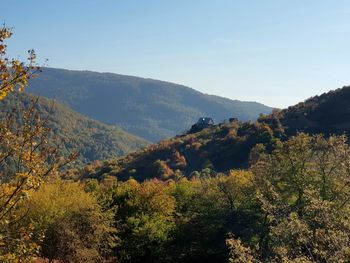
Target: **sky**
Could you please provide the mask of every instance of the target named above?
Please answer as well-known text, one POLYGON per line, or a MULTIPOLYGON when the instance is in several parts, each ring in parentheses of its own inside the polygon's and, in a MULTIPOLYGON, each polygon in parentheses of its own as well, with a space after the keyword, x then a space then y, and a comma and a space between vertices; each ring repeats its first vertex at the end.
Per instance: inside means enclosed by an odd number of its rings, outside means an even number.
POLYGON ((168 81, 186 85, 202 92, 241 100, 256 101, 275 107, 287 107, 312 96, 350 84, 350 1, 346 0, 156 0, 64 0, 57 1, 36 0, 1 0, 0 21, 13 28, 14 35, 8 44, 9 53, 12 57, 24 59, 28 49, 34 48, 41 64, 46 58, 50 67, 118 73, 168 81))

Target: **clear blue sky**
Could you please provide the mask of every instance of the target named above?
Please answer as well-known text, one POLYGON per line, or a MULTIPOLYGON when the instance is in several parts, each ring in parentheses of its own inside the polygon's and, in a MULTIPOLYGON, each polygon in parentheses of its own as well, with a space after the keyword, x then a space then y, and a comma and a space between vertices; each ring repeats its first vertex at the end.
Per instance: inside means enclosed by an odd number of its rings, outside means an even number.
POLYGON ((1 0, 0 20, 13 27, 15 35, 10 43, 10 55, 24 57, 27 48, 35 48, 40 59, 49 58, 49 66, 71 69, 85 69, 104 72, 111 72, 159 79, 187 85, 206 93, 219 95, 235 99, 259 101, 272 106, 284 107, 305 99, 310 96, 350 84, 350 0, 193 0, 81 0, 39 1, 1 0))

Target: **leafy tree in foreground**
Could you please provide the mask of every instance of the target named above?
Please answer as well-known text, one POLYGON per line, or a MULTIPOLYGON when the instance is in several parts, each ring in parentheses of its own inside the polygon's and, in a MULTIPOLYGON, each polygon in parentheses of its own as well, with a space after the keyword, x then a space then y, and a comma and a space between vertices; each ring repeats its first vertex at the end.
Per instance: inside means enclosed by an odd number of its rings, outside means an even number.
MULTIPOLYGON (((30 259, 31 255, 37 252, 38 246, 31 241, 31 229, 29 225, 27 228, 20 228, 19 224, 27 212, 19 213, 18 210, 19 206, 42 184, 45 177, 56 172, 62 166, 71 160, 75 156, 70 156, 67 161, 60 158, 56 146, 50 141, 49 130, 45 125, 46 121, 42 119, 36 114, 34 105, 35 101, 30 104, 23 107, 15 108, 11 111, 5 113, 1 112, 0 131, 0 261, 5 262, 22 262, 30 259)), ((6 39, 10 38, 12 34, 11 29, 4 26, 0 29, 0 100, 4 100, 10 93, 18 91, 22 92, 27 85, 29 80, 39 69, 35 63, 35 54, 33 50, 29 51, 28 63, 21 62, 15 59, 10 59, 6 57, 6 39)))
POLYGON ((89 193, 85 192, 82 185, 76 182, 70 182, 54 179, 44 185, 32 195, 30 199, 25 204, 29 211, 27 217, 23 220, 22 224, 27 225, 32 225, 33 231, 33 238, 37 244, 41 246, 41 253, 43 257, 53 260, 61 260, 65 262, 105 262, 106 258, 110 258, 110 251, 116 244, 113 235, 116 232, 112 226, 112 214, 108 212, 103 212, 94 197, 89 193))
POLYGON ((260 241, 260 257, 280 262, 346 262, 350 257, 350 226, 349 222, 350 214, 350 149, 344 136, 325 138, 321 136, 310 136, 303 134, 299 134, 286 142, 279 144, 272 154, 262 154, 259 160, 252 168, 258 190, 263 217, 260 241))

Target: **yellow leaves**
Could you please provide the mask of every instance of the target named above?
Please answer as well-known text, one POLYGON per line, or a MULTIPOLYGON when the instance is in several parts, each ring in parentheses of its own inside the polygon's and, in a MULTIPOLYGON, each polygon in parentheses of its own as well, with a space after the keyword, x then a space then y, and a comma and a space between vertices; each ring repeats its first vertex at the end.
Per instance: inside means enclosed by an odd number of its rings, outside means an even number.
MULTIPOLYGON (((16 108, 11 112, 2 115, 0 122, 0 235, 0 262, 28 262, 32 255, 38 250, 38 246, 32 241, 31 230, 27 228, 23 229, 15 229, 13 233, 7 228, 14 228, 16 224, 24 218, 28 211, 20 211, 24 201, 29 199, 30 195, 42 185, 44 177, 56 172, 58 168, 67 163, 67 160, 58 160, 58 154, 57 147, 50 142, 50 131, 46 126, 46 121, 40 119, 35 111, 35 101, 20 111, 16 108), (1 243, 7 244, 2 247, 1 243)), ((33 77, 34 72, 40 69, 35 64, 36 56, 34 50, 29 50, 27 62, 22 62, 16 59, 10 59, 6 57, 7 47, 5 41, 12 36, 12 30, 4 25, 0 30, 0 100, 4 100, 8 95, 15 91, 23 92, 28 84, 28 80, 33 77)))
POLYGON ((7 95, 7 92, 6 92, 2 90, 0 90, 0 100, 4 99, 7 95))
POLYGON ((133 188, 137 188, 141 185, 134 179, 130 179, 126 182, 126 186, 127 185, 133 188))
POLYGON ((41 185, 42 181, 42 180, 41 176, 37 176, 37 174, 35 170, 31 170, 30 172, 25 172, 17 173, 15 177, 15 179, 19 182, 25 182, 25 188, 22 190, 25 191, 25 189, 36 189, 41 185))
POLYGON ((252 197, 255 192, 255 188, 253 182, 253 175, 250 171, 236 170, 231 170, 227 176, 223 175, 215 179, 218 189, 222 196, 225 203, 233 210, 248 204, 252 197))
POLYGON ((10 78, 10 74, 7 72, 1 72, 0 77, 1 80, 4 81, 8 80, 10 78))
POLYGON ((12 32, 11 29, 5 26, 3 26, 0 31, 0 43, 4 42, 4 40, 9 38, 12 36, 12 32))
POLYGON ((237 170, 231 170, 228 175, 228 181, 232 184, 236 185, 237 186, 251 186, 253 181, 253 175, 251 171, 237 170))
POLYGON ((28 80, 33 77, 33 73, 39 69, 35 63, 36 55, 33 50, 28 50, 28 63, 22 62, 16 59, 10 59, 6 57, 6 51, 7 45, 3 44, 5 40, 11 37, 12 35, 11 29, 4 26, 0 30, 0 86, 0 100, 3 100, 5 97, 16 89, 20 92, 23 92, 25 88, 28 84, 28 80))
POLYGON ((57 179, 52 182, 45 184, 37 191, 32 195, 27 205, 31 208, 30 217, 34 219, 35 225, 48 224, 63 215, 68 211, 72 212, 76 212, 82 209, 92 209, 97 205, 93 196, 83 191, 83 186, 78 183, 68 182, 57 179))
POLYGON ((11 250, 5 251, 2 249, 0 256, 0 262, 17 263, 15 262, 22 263, 26 263, 33 262, 33 257, 39 254, 40 246, 36 243, 31 241, 33 232, 32 226, 30 225, 27 227, 20 227, 16 229, 18 235, 17 239, 22 241, 19 243, 13 243, 13 240, 6 239, 6 236, 0 236, 0 247, 3 248, 9 246, 11 247, 11 250), (3 245, 1 244, 3 241, 3 245))
POLYGON ((84 186, 76 182, 65 181, 58 178, 53 178, 32 194, 31 198, 22 207, 22 209, 28 211, 28 216, 22 220, 22 225, 29 227, 32 223, 34 240, 42 247, 41 253, 51 259, 55 259, 61 262, 84 262, 87 258, 89 262, 103 262, 99 254, 102 246, 107 249, 112 246, 115 239, 108 234, 116 232, 112 226, 111 228, 112 216, 111 212, 102 212, 101 209, 93 195, 84 191, 84 186), (80 251, 91 251, 84 256, 80 255, 80 251), (95 254, 96 258, 90 256, 95 254))
MULTIPOLYGON (((25 109, 18 108, 2 116, 0 124, 0 165, 1 169, 0 174, 0 230, 5 226, 9 227, 15 223, 22 220, 27 215, 27 211, 23 207, 24 202, 31 198, 33 193, 42 185, 45 177, 57 172, 58 168, 67 163, 67 159, 63 160, 59 158, 59 153, 55 144, 51 141, 50 130, 46 126, 46 119, 41 119, 36 112, 35 100, 27 105, 23 106, 25 109)), ((7 232, 3 239, 11 240, 12 246, 8 245, 1 250, 13 251, 16 255, 32 253, 30 236, 26 236, 28 240, 18 238, 18 230, 13 233, 7 232)), ((5 90, 0 90, 0 94, 6 94, 5 90)), ((47 203, 52 203, 49 199, 47 203)))
POLYGON ((246 263, 261 262, 253 258, 251 250, 243 245, 240 239, 235 239, 234 237, 230 237, 232 238, 226 239, 226 245, 229 251, 229 257, 228 262, 231 263, 246 263))
POLYGON ((18 86, 19 86, 18 90, 19 92, 23 92, 25 87, 26 87, 27 84, 19 83, 18 86))

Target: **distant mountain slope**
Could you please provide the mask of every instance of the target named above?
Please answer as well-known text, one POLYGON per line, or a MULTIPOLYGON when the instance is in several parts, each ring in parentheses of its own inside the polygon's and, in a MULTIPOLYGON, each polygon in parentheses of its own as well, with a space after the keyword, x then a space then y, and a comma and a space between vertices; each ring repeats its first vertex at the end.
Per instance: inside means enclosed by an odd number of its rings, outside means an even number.
POLYGON ((169 138, 188 129, 200 116, 210 116, 217 122, 230 117, 236 117, 243 121, 256 119, 260 113, 270 113, 272 109, 264 105, 254 102, 246 102, 231 100, 216 96, 206 95, 187 87, 171 83, 155 80, 108 73, 99 73, 87 71, 76 71, 48 68, 44 68, 40 76, 32 81, 28 91, 45 97, 54 98, 87 116, 105 123, 119 126, 131 133, 155 142, 163 138, 169 138))
MULTIPOLYGON (((55 101, 40 96, 36 105, 36 110, 44 117, 49 116, 48 125, 52 130, 53 134, 64 141, 61 146, 64 153, 79 151, 78 163, 86 163, 91 161, 104 159, 122 156, 149 144, 144 140, 128 133, 116 127, 107 125, 88 118, 55 101)), ((11 96, 0 102, 0 115, 12 109, 14 105, 27 107, 34 96, 27 94, 17 94, 11 96)))
POLYGON ((106 162, 99 167, 90 167, 90 173, 82 172, 85 177, 101 178, 108 175, 115 176, 120 180, 125 180, 132 177, 140 181, 150 178, 170 179, 180 175, 188 176, 194 172, 209 168, 209 173, 224 172, 233 169, 249 167, 250 158, 254 159, 254 153, 250 151, 258 144, 263 144, 268 151, 273 149, 277 140, 285 140, 299 132, 305 132, 311 134, 338 135, 345 134, 350 138, 350 86, 311 98, 294 106, 260 117, 255 123, 235 121, 231 123, 225 123, 209 127, 196 133, 176 137, 150 146, 143 150, 131 154, 125 157, 106 162))

